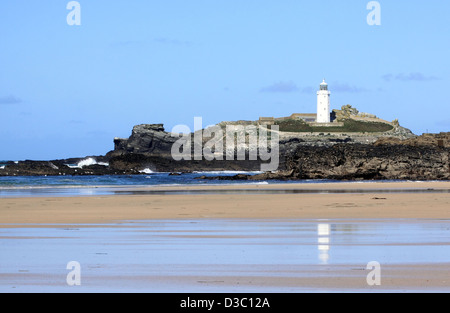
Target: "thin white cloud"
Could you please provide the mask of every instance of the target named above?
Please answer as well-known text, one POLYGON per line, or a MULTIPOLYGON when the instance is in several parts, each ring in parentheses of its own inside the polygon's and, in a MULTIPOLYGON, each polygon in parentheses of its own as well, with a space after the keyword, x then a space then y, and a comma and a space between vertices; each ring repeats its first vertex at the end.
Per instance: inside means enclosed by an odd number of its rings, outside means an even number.
POLYGON ((292 81, 286 82, 281 81, 265 87, 264 87, 260 89, 261 92, 278 93, 285 93, 296 92, 300 90, 298 86, 293 82, 292 81))
POLYGON ((351 85, 347 83, 333 82, 333 83, 329 85, 329 89, 334 92, 351 93, 357 93, 365 92, 369 91, 365 88, 352 85, 351 85))
POLYGON ((10 104, 17 104, 22 102, 23 101, 19 98, 15 96, 11 95, 7 96, 0 97, 0 105, 5 104, 3 105, 10 104))
POLYGON ((435 76, 428 76, 422 73, 418 72, 410 72, 412 73, 407 73, 391 74, 387 74, 382 76, 382 79, 388 82, 393 81, 401 81, 406 82, 413 81, 424 82, 440 80, 441 79, 435 76))

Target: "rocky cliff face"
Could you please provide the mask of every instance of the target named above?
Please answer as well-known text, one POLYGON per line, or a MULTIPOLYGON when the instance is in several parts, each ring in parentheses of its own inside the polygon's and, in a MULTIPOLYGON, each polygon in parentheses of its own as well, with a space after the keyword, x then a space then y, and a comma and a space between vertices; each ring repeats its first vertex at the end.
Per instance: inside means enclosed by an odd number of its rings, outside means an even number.
POLYGON ((293 171, 292 176, 298 179, 347 179, 351 180, 360 179, 417 180, 446 180, 450 179, 449 159, 450 149, 438 147, 420 147, 400 144, 394 145, 363 145, 359 144, 351 145, 340 144, 332 147, 310 147, 306 149, 301 147, 289 158, 287 169, 293 171))
POLYGON ((191 159, 175 161, 171 154, 172 147, 181 137, 167 132, 166 132, 162 124, 144 124, 135 126, 130 137, 127 139, 114 138, 115 149, 109 152, 106 156, 112 169, 120 171, 139 171, 147 168, 156 172, 182 172, 203 171, 207 170, 214 171, 232 170, 233 171, 254 171, 260 169, 260 162, 256 161, 242 160, 227 161, 224 154, 223 160, 216 160, 208 161, 204 159, 200 160, 193 159, 194 151, 194 136, 191 136, 191 159))
POLYGON ((170 155, 171 148, 172 146, 178 138, 171 136, 171 134, 165 131, 163 124, 141 124, 143 125, 138 125, 133 128, 131 136, 128 139, 114 138, 115 149, 109 154, 110 156, 121 155, 125 153, 161 155, 170 155))
MULTIPOLYGON (((246 175, 238 175, 230 179, 243 180, 268 180, 272 179, 279 180, 318 179, 353 180, 450 180, 450 133, 428 134, 410 140, 388 139, 382 138, 374 144, 346 143, 338 143, 333 145, 323 146, 297 145, 294 150, 287 150, 289 154, 285 158, 285 167, 277 173, 266 173, 254 176, 246 175)), ((219 177, 219 179, 226 179, 226 177, 219 177)))
POLYGON ((424 134, 420 136, 416 136, 412 138, 408 138, 404 140, 398 138, 390 137, 381 138, 377 140, 374 144, 377 146, 382 145, 405 145, 419 147, 431 147, 431 148, 435 147, 450 148, 450 132, 442 132, 438 134, 424 134))
MULTIPOLYGON (((107 153, 106 156, 112 169, 120 171, 138 171, 147 168, 157 172, 168 172, 183 171, 181 172, 208 170, 221 171, 225 170, 242 171, 259 171, 263 162, 259 159, 255 161, 249 161, 249 146, 246 147, 245 160, 238 161, 236 156, 233 161, 226 161, 225 148, 224 150, 223 161, 217 160, 208 161, 204 159, 202 160, 187 160, 175 161, 171 154, 172 145, 180 138, 170 133, 165 131, 162 124, 144 124, 135 126, 130 137, 126 139, 120 138, 114 138, 115 149, 107 153)), ((354 139, 348 138, 325 137, 305 138, 282 138, 279 143, 279 170, 286 170, 286 159, 296 150, 298 146, 331 146, 340 143, 352 143, 354 139)), ((246 126, 254 124, 240 120, 236 125, 246 126)), ((194 153, 194 136, 191 136, 192 156, 194 153)), ((222 122, 219 126, 224 130, 227 124, 222 122)), ((203 144, 210 139, 211 138, 203 138, 203 144)), ((224 137, 222 142, 227 142, 224 137)), ((248 137, 245 142, 249 142, 248 137)))

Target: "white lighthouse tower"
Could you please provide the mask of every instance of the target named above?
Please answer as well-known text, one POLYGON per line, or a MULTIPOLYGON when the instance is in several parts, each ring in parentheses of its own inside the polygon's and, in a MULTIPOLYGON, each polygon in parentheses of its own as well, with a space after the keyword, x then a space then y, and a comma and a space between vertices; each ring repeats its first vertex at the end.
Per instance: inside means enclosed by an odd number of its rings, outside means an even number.
POLYGON ((320 85, 320 89, 317 93, 317 118, 316 122, 319 123, 330 123, 330 92, 328 89, 328 85, 325 81, 325 78, 322 83, 320 85))

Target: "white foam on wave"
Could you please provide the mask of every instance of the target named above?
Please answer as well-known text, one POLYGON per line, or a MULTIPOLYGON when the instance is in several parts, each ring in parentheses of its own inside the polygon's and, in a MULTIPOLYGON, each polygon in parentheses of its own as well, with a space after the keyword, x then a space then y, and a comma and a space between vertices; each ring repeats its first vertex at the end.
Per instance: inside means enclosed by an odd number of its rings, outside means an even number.
POLYGON ((154 173, 151 169, 148 168, 144 169, 138 172, 146 174, 150 174, 154 173))
POLYGON ((229 171, 225 170, 227 171, 195 171, 192 173, 199 174, 261 174, 265 172, 260 171, 229 171))
POLYGON ((0 166, 1 171, 2 170, 5 169, 5 166, 0 166))
POLYGON ((92 158, 88 158, 88 159, 83 160, 78 163, 77 165, 80 169, 81 168, 84 166, 88 166, 97 164, 97 161, 96 160, 92 158))
POLYGON ((98 162, 93 158, 88 158, 81 161, 76 165, 71 165, 67 164, 68 167, 73 168, 80 168, 80 169, 85 166, 96 165, 96 164, 105 166, 109 166, 109 163, 102 162, 98 162))

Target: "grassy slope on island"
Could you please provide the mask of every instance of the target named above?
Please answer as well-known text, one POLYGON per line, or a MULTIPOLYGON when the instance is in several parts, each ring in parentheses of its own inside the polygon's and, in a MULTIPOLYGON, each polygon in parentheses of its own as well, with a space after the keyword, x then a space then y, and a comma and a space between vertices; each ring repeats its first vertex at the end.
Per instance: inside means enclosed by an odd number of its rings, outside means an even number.
POLYGON ((343 121, 344 126, 334 126, 326 127, 316 126, 312 126, 301 120, 295 120, 291 119, 289 120, 281 121, 274 123, 279 126, 279 130, 285 132, 320 132, 324 133, 339 132, 384 132, 392 130, 393 126, 385 123, 379 122, 368 122, 360 121, 349 119, 343 121))

